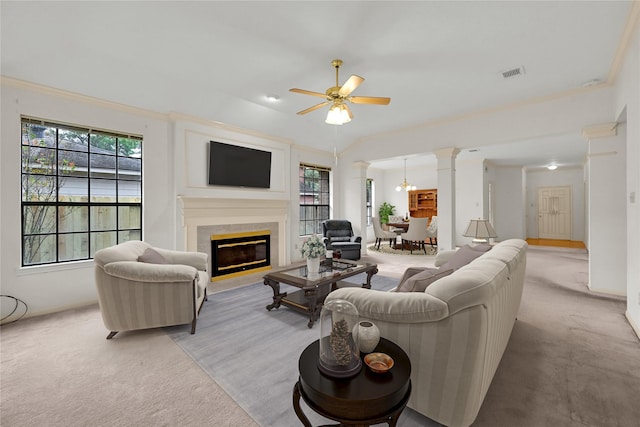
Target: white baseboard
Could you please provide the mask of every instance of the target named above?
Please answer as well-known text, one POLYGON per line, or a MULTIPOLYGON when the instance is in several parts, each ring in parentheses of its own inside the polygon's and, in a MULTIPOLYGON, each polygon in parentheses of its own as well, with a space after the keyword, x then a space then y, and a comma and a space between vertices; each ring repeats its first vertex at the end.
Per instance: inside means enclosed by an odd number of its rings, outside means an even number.
POLYGON ((626 311, 625 312, 625 316, 635 333, 638 337, 640 340, 640 326, 635 323, 628 310, 626 311))

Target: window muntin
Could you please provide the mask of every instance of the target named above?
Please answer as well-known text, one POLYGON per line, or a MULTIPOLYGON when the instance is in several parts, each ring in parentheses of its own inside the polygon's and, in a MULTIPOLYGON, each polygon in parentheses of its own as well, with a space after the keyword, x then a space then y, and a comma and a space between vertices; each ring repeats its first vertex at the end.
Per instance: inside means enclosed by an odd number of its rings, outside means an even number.
POLYGON ((374 180, 369 178, 366 181, 366 216, 367 226, 372 226, 373 208, 374 180))
POLYGON ((299 168, 299 195, 300 217, 299 235, 303 236, 322 233, 322 222, 329 219, 330 213, 330 169, 316 166, 301 164, 299 168))
POLYGON ((37 119, 23 118, 21 123, 22 165, 21 169, 22 249, 22 266, 28 266, 91 259, 97 250, 129 240, 142 238, 142 138, 86 129, 79 127, 46 122, 37 119))

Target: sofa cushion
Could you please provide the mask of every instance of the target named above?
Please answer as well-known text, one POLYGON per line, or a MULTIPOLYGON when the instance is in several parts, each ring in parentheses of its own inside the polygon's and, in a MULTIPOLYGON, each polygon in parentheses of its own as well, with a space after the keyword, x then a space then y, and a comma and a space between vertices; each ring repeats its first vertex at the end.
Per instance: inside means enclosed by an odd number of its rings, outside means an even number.
POLYGON ((137 259, 138 262, 141 262, 153 264, 168 264, 165 258, 155 250, 151 248, 147 248, 142 255, 140 255, 137 259))
POLYGON ((469 307, 488 304, 500 287, 509 285, 508 277, 509 273, 507 265, 503 262, 496 259, 487 259, 483 258, 462 267, 454 273, 439 280, 427 288, 425 292, 443 301, 448 305, 450 315, 469 307))
POLYGON ((330 237, 329 238, 331 243, 342 242, 347 242, 351 241, 351 239, 350 235, 346 235, 342 236, 338 235, 330 235, 330 237))
POLYGON ((432 268, 427 268, 422 271, 406 279, 397 287, 396 292, 424 292, 430 284, 441 278, 453 273, 453 269, 444 270, 432 268))
POLYGON ((484 253, 480 250, 475 250, 468 245, 464 245, 452 255, 448 261, 439 268, 443 271, 451 269, 455 271, 461 267, 468 264, 475 259, 479 257, 484 253))

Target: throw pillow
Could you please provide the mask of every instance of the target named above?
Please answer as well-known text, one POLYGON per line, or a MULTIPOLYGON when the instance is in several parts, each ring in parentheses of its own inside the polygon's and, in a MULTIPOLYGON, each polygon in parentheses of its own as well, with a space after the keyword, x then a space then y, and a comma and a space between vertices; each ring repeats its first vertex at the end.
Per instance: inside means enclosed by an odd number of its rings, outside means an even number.
POLYGON ((168 264, 165 258, 152 248, 147 248, 142 255, 139 256, 137 260, 140 262, 155 264, 168 264))
POLYGON ((479 250, 475 250, 468 245, 464 245, 452 255, 450 259, 444 264, 439 268, 442 270, 446 270, 451 269, 455 271, 461 267, 469 263, 483 254, 483 252, 479 250))
POLYGON ((396 292, 424 292, 430 284, 443 277, 450 275, 454 271, 451 269, 446 270, 438 269, 425 269, 425 270, 408 278, 407 280, 400 284, 396 290, 396 292))

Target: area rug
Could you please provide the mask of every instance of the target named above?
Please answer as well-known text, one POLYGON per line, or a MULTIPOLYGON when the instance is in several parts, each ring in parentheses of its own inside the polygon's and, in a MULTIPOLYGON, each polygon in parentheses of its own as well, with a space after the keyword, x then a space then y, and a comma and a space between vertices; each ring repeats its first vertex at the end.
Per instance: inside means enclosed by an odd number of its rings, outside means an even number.
POLYGON ((407 249, 395 249, 389 246, 388 241, 380 243, 380 248, 377 248, 375 244, 368 246, 368 251, 377 252, 386 254, 401 255, 428 256, 435 256, 437 253, 437 247, 433 247, 429 245, 426 245, 426 253, 421 249, 415 249, 411 251, 407 249))
MULTIPOLYGON (((260 425, 267 427, 292 427, 301 425, 292 408, 292 389, 298 378, 298 357, 307 346, 319 338, 320 330, 318 322, 310 330, 307 326, 308 317, 284 306, 271 311, 266 311, 266 306, 272 302, 273 291, 262 283, 250 285, 210 295, 202 310, 194 336, 188 333, 189 325, 165 328, 166 333, 260 425)), ((397 425, 404 427, 433 426, 439 425, 407 407, 402 414, 397 425)), ((387 290, 397 285, 397 279, 376 275, 371 279, 372 289, 387 290)), ((303 410, 313 425, 327 424, 331 421, 318 415, 303 404, 303 410)), ((363 274, 347 279, 354 283, 362 283, 366 279, 363 274)), ((282 291, 296 291, 293 287, 282 285, 282 291)))

